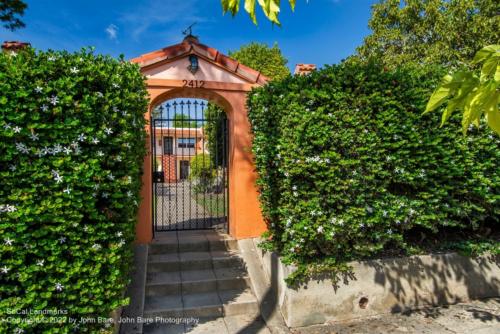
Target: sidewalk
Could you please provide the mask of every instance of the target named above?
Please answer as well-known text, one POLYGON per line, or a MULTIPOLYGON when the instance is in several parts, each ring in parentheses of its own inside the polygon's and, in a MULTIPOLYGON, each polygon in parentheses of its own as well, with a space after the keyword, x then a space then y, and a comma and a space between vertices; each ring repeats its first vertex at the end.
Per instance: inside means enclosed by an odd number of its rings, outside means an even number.
POLYGON ((451 334, 457 333, 478 334, 500 334, 500 298, 493 298, 488 300, 478 301, 474 301, 467 303, 443 307, 427 308, 402 314, 390 314, 367 318, 354 321, 312 326, 290 330, 294 334, 368 334, 405 333, 432 334, 436 333, 451 334))

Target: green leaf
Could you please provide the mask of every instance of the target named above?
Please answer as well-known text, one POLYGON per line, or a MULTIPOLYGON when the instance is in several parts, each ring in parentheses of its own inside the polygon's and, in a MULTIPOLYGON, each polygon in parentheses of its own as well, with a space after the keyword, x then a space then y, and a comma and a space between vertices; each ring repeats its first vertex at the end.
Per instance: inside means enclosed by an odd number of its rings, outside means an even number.
POLYGON ((490 45, 485 47, 478 51, 473 59, 472 63, 477 63, 482 62, 486 60, 497 53, 500 52, 500 45, 490 45))
POLYGON ((451 90, 452 89, 441 86, 440 85, 433 93, 430 98, 428 102, 424 113, 426 113, 434 110, 441 106, 450 96, 451 90))

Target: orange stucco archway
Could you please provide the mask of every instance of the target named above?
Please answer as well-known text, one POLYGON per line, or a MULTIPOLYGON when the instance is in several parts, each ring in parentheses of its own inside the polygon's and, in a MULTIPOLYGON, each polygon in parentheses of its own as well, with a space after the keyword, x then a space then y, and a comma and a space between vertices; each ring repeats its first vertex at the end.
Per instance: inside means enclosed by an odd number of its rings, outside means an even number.
MULTIPOLYGON (((202 98, 218 104, 226 111, 229 125, 229 234, 238 239, 260 236, 267 229, 261 214, 257 189, 255 185, 256 175, 251 152, 251 136, 246 107, 247 93, 254 87, 264 84, 268 80, 258 72, 243 65, 213 49, 199 43, 195 37, 189 35, 182 43, 143 55, 131 61, 140 64, 141 72, 147 77, 147 87, 151 103, 145 116, 149 122, 151 110, 160 103, 171 98, 182 97, 202 98), (197 55, 200 69, 193 74, 189 69, 189 55, 197 55)), ((140 204, 136 232, 138 243, 148 243, 153 239, 152 205, 151 145, 149 135, 150 129, 147 125, 148 140, 146 144, 147 152, 144 161, 143 186, 141 192, 142 200, 140 204)))

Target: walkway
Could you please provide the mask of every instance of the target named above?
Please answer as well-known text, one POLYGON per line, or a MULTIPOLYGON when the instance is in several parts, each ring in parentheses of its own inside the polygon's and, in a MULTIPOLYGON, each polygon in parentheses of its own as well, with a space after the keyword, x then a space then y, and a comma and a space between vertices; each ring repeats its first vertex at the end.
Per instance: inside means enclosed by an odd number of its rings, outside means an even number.
POLYGON ((342 322, 308 327, 291 330, 293 334, 383 334, 391 333, 392 334, 496 334, 500 333, 500 298, 494 298, 482 301, 473 301, 466 303, 440 307, 428 308, 401 314, 388 314, 346 322, 342 322))
POLYGON ((185 180, 174 183, 154 183, 154 197, 156 208, 156 226, 158 230, 166 230, 191 229, 217 227, 217 225, 225 223, 225 217, 216 217, 205 210, 203 206, 199 205, 195 199, 196 194, 193 186, 189 181, 185 180))

